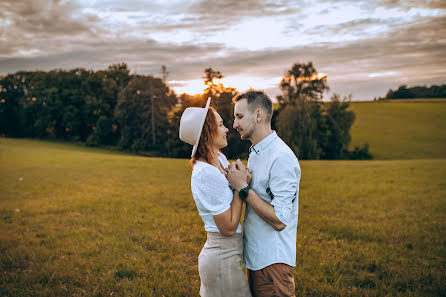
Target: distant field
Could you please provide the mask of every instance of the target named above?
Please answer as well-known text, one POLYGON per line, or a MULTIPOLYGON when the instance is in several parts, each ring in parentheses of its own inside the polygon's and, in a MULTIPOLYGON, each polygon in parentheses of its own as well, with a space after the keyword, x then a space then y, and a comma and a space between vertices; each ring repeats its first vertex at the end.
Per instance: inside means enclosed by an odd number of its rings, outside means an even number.
MULTIPOLYGON (((103 150, 39 141, 0 138, 0 296, 198 296, 199 284, 197 257, 205 241, 205 232, 190 193, 190 168, 187 160, 151 158, 111 153, 103 150)), ((295 273, 297 296, 446 296, 446 282, 444 275, 446 268, 446 159, 379 161, 301 161, 302 173, 297 251, 298 261, 295 273)))
POLYGON ((437 103, 442 102, 446 102, 446 98, 414 98, 410 99, 389 99, 381 100, 380 102, 419 102, 424 102, 424 103, 428 102, 437 103))
POLYGON ((370 146, 370 150, 375 159, 409 159, 432 158, 446 158, 446 99, 435 99, 436 101, 425 102, 425 101, 411 99, 401 101, 393 100, 393 102, 355 102, 351 103, 351 108, 356 114, 356 119, 351 130, 352 140, 351 147, 361 145, 367 141, 370 146))

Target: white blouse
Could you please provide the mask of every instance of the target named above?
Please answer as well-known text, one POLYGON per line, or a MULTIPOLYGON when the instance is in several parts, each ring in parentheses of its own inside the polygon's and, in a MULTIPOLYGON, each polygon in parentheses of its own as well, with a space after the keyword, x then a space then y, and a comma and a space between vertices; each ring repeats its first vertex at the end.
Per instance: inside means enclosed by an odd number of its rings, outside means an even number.
MULTIPOLYGON (((205 230, 208 232, 219 232, 212 216, 221 214, 230 208, 233 197, 233 193, 225 176, 219 169, 205 162, 197 161, 193 169, 191 179, 191 190, 199 213, 204 223, 205 230)), ((218 158, 223 168, 227 168, 229 163, 225 155, 220 153, 218 158)), ((241 233, 241 227, 239 223, 236 233, 241 233)))

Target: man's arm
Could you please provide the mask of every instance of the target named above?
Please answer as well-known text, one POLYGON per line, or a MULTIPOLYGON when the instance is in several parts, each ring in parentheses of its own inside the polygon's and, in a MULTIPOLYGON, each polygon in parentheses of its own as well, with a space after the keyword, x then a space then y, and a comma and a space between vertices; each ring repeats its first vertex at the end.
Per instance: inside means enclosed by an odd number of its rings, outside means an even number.
MULTIPOLYGON (((253 209, 264 221, 270 225, 277 231, 281 231, 287 226, 280 221, 277 217, 273 206, 259 197, 254 190, 250 189, 247 197, 245 200, 253 209)), ((230 183, 234 190, 238 192, 247 186, 246 177, 249 171, 243 164, 239 159, 234 165, 234 163, 229 166, 228 173, 227 177, 230 183)))
POLYGON ((282 231, 287 226, 279 220, 276 215, 274 207, 270 204, 261 198, 256 194, 254 190, 250 189, 248 196, 245 200, 253 209, 264 221, 270 225, 277 231, 282 231))

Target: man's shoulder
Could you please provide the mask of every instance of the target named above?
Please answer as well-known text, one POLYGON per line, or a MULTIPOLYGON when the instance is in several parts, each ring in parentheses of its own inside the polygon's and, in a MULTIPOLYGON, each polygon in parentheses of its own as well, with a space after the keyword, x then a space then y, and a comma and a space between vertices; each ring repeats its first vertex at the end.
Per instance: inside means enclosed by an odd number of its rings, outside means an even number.
POLYGON ((277 137, 277 138, 271 152, 274 156, 274 158, 282 158, 286 159, 288 158, 292 160, 296 160, 297 162, 297 157, 289 146, 279 137, 277 137))

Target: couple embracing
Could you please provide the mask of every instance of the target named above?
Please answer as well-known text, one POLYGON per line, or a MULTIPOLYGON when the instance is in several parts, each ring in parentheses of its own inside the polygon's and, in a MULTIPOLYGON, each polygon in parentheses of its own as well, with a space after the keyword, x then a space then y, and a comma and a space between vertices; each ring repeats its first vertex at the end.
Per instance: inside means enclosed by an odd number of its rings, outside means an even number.
POLYGON ((191 180, 191 189, 199 213, 202 218, 207 235, 207 240, 198 258, 198 268, 201 282, 200 296, 294 296, 295 287, 293 271, 296 264, 296 247, 298 216, 298 197, 301 172, 298 160, 292 151, 271 128, 271 120, 273 111, 271 99, 261 91, 249 91, 234 98, 234 128, 238 131, 242 139, 252 142, 247 167, 239 160, 230 164, 220 149, 227 146, 226 134, 228 131, 217 111, 210 107, 210 97, 205 108, 190 107, 185 110, 180 121, 180 140, 193 145, 191 160, 193 168, 191 180), (243 203, 246 203, 243 228, 243 236, 240 224, 243 203), (243 255, 243 265, 248 269, 246 278, 240 264, 243 255))

